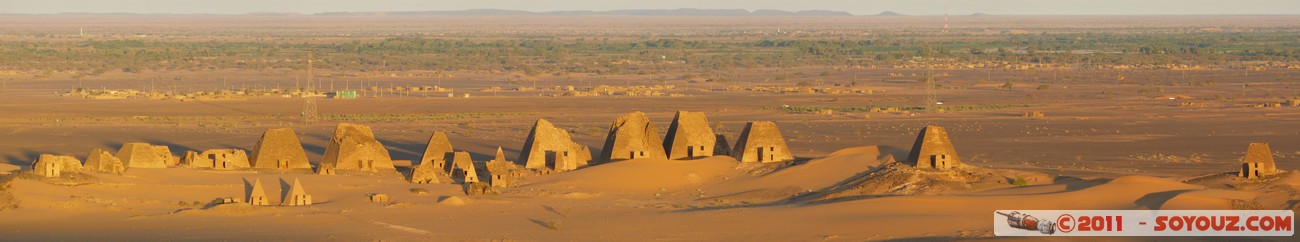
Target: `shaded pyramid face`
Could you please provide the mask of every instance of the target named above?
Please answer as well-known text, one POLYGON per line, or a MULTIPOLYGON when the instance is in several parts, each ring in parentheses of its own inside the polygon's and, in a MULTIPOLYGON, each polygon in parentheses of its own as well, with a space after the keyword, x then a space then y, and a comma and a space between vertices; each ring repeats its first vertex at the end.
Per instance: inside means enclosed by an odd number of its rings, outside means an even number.
POLYGON ((517 162, 523 162, 525 168, 532 169, 542 169, 554 164, 558 161, 565 162, 572 161, 578 164, 585 164, 587 160, 590 160, 590 152, 585 155, 578 154, 583 146, 574 143, 567 131, 557 128, 547 120, 539 119, 531 130, 521 151, 520 157, 517 162))
POLYGON ((438 161, 445 162, 444 158, 446 154, 454 151, 452 145, 447 136, 444 132, 439 131, 433 134, 427 144, 421 160, 420 164, 424 164, 426 162, 434 162, 438 161))
POLYGON ((926 126, 920 131, 909 156, 908 162, 916 167, 945 169, 959 165, 961 161, 945 129, 939 126, 926 126))
POLYGON ((634 112, 619 117, 612 124, 600 158, 605 161, 613 161, 644 158, 666 158, 662 145, 662 141, 658 136, 658 130, 642 112, 634 112))
POLYGON ((292 129, 284 128, 268 129, 258 142, 249 158, 250 163, 253 168, 270 169, 311 169, 311 165, 308 160, 305 152, 298 137, 292 129))
POLYGON ((746 162, 776 162, 793 160, 793 157, 784 139, 775 123, 768 121, 748 122, 735 146, 731 152, 739 161, 746 162))
POLYGON ((693 112, 679 111, 675 116, 673 121, 670 125, 667 135, 664 140, 664 148, 667 153, 669 159, 680 159, 711 156, 717 154, 717 143, 718 139, 709 124, 707 119, 703 113, 693 112))
POLYGON ((355 170, 370 171, 391 170, 395 169, 388 151, 381 143, 376 140, 370 128, 366 126, 347 123, 340 123, 337 128, 325 153, 321 165, 329 164, 338 170, 355 170))

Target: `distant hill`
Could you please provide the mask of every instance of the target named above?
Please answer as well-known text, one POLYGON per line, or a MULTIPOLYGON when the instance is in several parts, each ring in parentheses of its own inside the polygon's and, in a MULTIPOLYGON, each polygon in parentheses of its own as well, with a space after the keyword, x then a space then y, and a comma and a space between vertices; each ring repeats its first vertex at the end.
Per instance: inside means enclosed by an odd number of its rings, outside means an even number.
POLYGON ((903 16, 905 15, 895 12, 889 11, 885 11, 875 15, 878 16, 903 16))
POLYGON ((971 14, 971 16, 990 16, 990 14, 979 12, 971 14))
POLYGON ((492 9, 476 9, 456 11, 404 11, 382 12, 328 12, 313 14, 317 16, 854 16, 850 13, 842 11, 818 10, 790 11, 765 9, 751 12, 743 9, 697 9, 684 8, 680 9, 634 9, 599 11, 588 11, 584 10, 574 11, 556 11, 538 12, 514 10, 492 9))

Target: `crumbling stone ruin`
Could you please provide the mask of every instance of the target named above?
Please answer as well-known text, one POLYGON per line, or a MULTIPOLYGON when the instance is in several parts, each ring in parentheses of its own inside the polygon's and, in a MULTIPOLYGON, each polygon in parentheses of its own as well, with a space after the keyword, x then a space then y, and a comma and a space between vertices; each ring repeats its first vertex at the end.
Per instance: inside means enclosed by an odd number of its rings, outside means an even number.
POLYGON ((125 167, 122 161, 112 154, 102 149, 94 148, 88 156, 84 166, 85 168, 93 171, 117 174, 120 175, 124 173, 125 167))
POLYGON ((1026 112, 1023 116, 1027 118, 1044 118, 1046 117, 1044 113, 1040 111, 1036 111, 1032 112, 1026 112))
POLYGON ((368 197, 372 203, 389 203, 391 200, 389 196, 387 194, 383 193, 371 193, 373 194, 368 194, 368 197))
POLYGON ((496 155, 494 159, 485 163, 489 174, 489 182, 492 187, 509 187, 516 183, 518 179, 524 175, 523 170, 516 164, 511 161, 506 160, 502 150, 499 146, 496 155))
POLYGON ((526 169, 542 169, 551 168, 558 171, 571 170, 586 165, 591 159, 589 148, 573 142, 567 131, 557 128, 551 123, 543 119, 539 119, 530 132, 521 151, 519 161, 524 162, 526 169))
POLYGON ((464 183, 474 183, 479 181, 477 172, 469 153, 464 151, 460 152, 455 152, 452 161, 452 178, 461 178, 464 183))
POLYGON ((299 179, 295 178, 293 183, 290 188, 289 192, 285 193, 285 194, 282 198, 282 206, 304 206, 313 204, 311 196, 306 193, 304 188, 300 183, 299 179))
POLYGON ((79 171, 83 169, 83 166, 80 160, 72 156, 67 156, 47 154, 43 154, 38 157, 37 162, 32 163, 34 164, 42 161, 46 161, 59 167, 60 171, 67 172, 79 171))
POLYGON ((183 163, 192 168, 234 169, 241 168, 250 168, 249 160, 245 151, 240 149, 211 149, 200 153, 193 151, 188 151, 183 159, 183 163))
POLYGON ((961 162, 953 146, 945 129, 939 126, 930 125, 922 128, 918 135, 913 147, 909 156, 909 162, 918 168, 948 169, 960 166, 961 162))
POLYGON ((337 127, 325 152, 322 165, 327 164, 333 165, 335 169, 348 170, 374 171, 387 170, 395 170, 392 160, 388 151, 381 143, 376 140, 369 126, 347 123, 340 123, 337 127))
POLYGON ((1238 175, 1244 178, 1259 178, 1273 175, 1278 173, 1273 155, 1267 143, 1251 143, 1242 161, 1243 163, 1238 175))
POLYGON ((679 111, 676 114, 667 132, 663 145, 669 159, 690 159, 715 155, 715 151, 718 139, 710 126, 704 113, 696 112, 679 111))
POLYGON ((470 183, 466 184, 466 195, 495 195, 499 193, 494 190, 491 186, 485 183, 479 182, 470 183))
POLYGON ((286 128, 279 128, 266 130, 253 150, 249 160, 252 167, 260 169, 311 169, 312 167, 308 160, 305 152, 298 137, 292 129, 286 128))
POLYGON ((431 162, 424 163, 421 163, 413 166, 410 179, 410 182, 418 184, 450 183, 450 179, 447 175, 446 171, 438 168, 431 162))
POLYGON ((747 123, 735 147, 733 155, 741 162, 759 162, 764 163, 794 160, 785 141, 775 123, 768 121, 756 121, 747 123))
POLYGON ((646 158, 666 158, 663 143, 659 136, 657 128, 651 123, 644 113, 637 111, 619 117, 612 123, 600 158, 607 162, 622 160, 646 158))
POLYGON ((263 186, 260 179, 256 179, 254 183, 250 189, 246 193, 246 199, 251 205, 258 206, 266 206, 270 205, 267 195, 263 186))
POLYGON ((448 169, 446 165, 447 161, 446 158, 448 154, 454 152, 453 147, 447 136, 444 132, 439 131, 433 134, 427 144, 426 148, 419 165, 423 165, 427 163, 431 164, 435 168, 440 170, 447 171, 448 169))
POLYGON ((126 167, 133 168, 166 168, 170 165, 174 165, 179 163, 179 159, 175 158, 171 153, 168 147, 164 145, 158 145, 156 146, 145 143, 126 143, 116 155, 118 159, 125 163, 126 167))
POLYGON ((1200 108, 1204 108, 1206 107, 1204 103, 1190 102, 1179 102, 1178 106, 1181 107, 1200 108))
MULTIPOLYGON (((31 167, 35 174, 45 177, 60 177, 63 170, 63 166, 53 159, 38 159, 31 167)), ((41 157, 44 158, 44 155, 41 157)))

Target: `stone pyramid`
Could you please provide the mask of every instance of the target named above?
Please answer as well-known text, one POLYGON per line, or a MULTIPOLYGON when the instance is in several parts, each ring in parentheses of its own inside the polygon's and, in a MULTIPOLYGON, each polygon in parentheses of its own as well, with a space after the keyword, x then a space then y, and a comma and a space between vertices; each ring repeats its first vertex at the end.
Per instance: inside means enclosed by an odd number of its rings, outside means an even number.
POLYGON ((295 178, 294 181, 289 190, 282 198, 282 206, 304 206, 313 204, 311 196, 307 194, 300 182, 299 179, 295 178))
POLYGON ((471 183, 479 181, 477 171, 469 153, 461 151, 463 152, 455 152, 452 162, 452 173, 454 178, 458 177, 463 179, 464 183, 471 183))
POLYGON ((678 111, 670 125, 664 140, 663 146, 667 154, 669 159, 685 159, 711 156, 716 154, 715 151, 717 139, 704 113, 696 112, 678 111))
POLYGON ((663 141, 659 138, 659 134, 657 129, 642 112, 634 112, 619 117, 612 123, 600 158, 606 162, 622 160, 646 158, 662 159, 667 157, 664 151, 663 141))
POLYGON ((584 147, 573 142, 567 131, 557 128, 547 120, 539 119, 532 128, 525 142, 519 158, 517 162, 523 162, 526 169, 542 169, 562 163, 572 163, 578 166, 585 165, 590 159, 590 152, 586 151, 585 155, 581 154, 584 147))
POLYGON ((760 162, 764 163, 794 160, 784 139, 775 123, 768 121, 756 121, 747 123, 731 154, 738 160, 742 162, 760 162))
POLYGON ((88 156, 84 166, 87 169, 94 171, 117 174, 121 174, 124 172, 125 166, 122 161, 112 154, 100 148, 94 148, 88 156))
POLYGON ((368 126, 346 123, 340 123, 337 127, 326 150, 322 163, 332 165, 336 170, 390 171, 395 169, 388 150, 376 139, 368 126))
POLYGON ((269 200, 267 194, 259 178, 259 179, 255 179, 255 181, 251 188, 246 192, 246 197, 249 204, 257 206, 265 206, 270 205, 269 200))
POLYGON ((943 127, 930 125, 921 129, 909 155, 908 162, 918 168, 927 168, 946 169, 955 167, 959 167, 962 163, 946 131, 943 127))
POLYGON ((253 150, 249 160, 252 167, 262 169, 312 169, 311 165, 303 148, 299 139, 294 131, 288 128, 279 128, 266 130, 253 150))
POLYGON ((166 146, 160 146, 162 149, 156 149, 155 146, 145 143, 126 143, 115 156, 129 168, 167 168, 172 158, 166 146))
POLYGON ((1242 160, 1242 168, 1239 172, 1239 176, 1247 178, 1256 178, 1271 175, 1278 173, 1273 155, 1268 143, 1251 143, 1248 148, 1245 155, 1242 160))
POLYGON ((454 151, 452 145, 447 136, 444 132, 439 131, 434 133, 430 138, 419 164, 432 163, 439 162, 444 163, 437 166, 438 167, 443 167, 447 161, 445 160, 446 154, 454 151))

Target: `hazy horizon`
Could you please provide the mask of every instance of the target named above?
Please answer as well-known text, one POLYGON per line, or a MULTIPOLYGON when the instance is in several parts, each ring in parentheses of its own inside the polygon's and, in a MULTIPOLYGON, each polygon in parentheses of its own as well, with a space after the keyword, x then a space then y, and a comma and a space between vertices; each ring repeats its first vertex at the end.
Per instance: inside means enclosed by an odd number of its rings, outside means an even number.
POLYGON ((107 1, 85 0, 47 0, 38 2, 10 0, 0 0, 0 13, 14 14, 97 13, 180 14, 236 14, 278 12, 292 12, 306 14, 329 12, 435 11, 455 11, 471 9, 495 9, 543 12, 548 11, 598 11, 632 9, 675 9, 684 8, 707 9, 742 9, 749 10, 772 9, 789 11, 816 10, 844 11, 857 15, 872 15, 886 11, 912 15, 966 15, 977 13, 1000 15, 1283 15, 1300 14, 1300 1, 1286 0, 1250 0, 1228 1, 1206 0, 1154 0, 1142 1, 1120 0, 882 0, 807 0, 803 1, 741 0, 694 1, 683 0, 639 1, 607 1, 593 2, 574 0, 539 1, 511 0, 478 1, 470 0, 421 1, 417 0, 373 0, 364 2, 343 0, 298 0, 276 1, 234 0, 133 0, 107 1))

